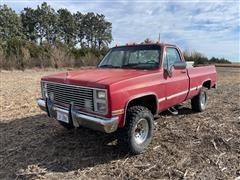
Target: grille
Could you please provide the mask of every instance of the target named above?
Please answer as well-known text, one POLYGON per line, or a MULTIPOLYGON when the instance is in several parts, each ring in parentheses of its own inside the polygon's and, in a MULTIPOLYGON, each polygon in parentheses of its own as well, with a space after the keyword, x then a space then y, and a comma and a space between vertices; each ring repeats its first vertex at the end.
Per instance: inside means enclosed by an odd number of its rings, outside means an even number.
POLYGON ((94 106, 93 103, 93 89, 76 86, 68 85, 64 84, 52 83, 47 82, 47 93, 50 98, 51 98, 52 93, 54 96, 54 101, 57 105, 58 104, 68 107, 72 102, 74 103, 74 107, 78 107, 82 109, 91 110, 93 111, 94 106), (85 108, 85 107, 86 99, 89 107, 90 108, 85 108))

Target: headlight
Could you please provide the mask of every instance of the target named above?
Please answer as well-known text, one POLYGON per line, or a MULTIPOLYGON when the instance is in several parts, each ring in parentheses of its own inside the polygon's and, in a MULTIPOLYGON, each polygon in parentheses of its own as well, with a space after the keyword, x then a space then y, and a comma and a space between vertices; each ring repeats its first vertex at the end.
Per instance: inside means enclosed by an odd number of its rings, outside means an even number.
POLYGON ((97 92, 97 98, 100 99, 106 99, 106 91, 99 90, 95 91, 97 92))
POLYGON ((97 103, 97 110, 100 112, 106 112, 106 103, 97 103))
POLYGON ((47 83, 45 82, 41 82, 41 87, 42 97, 45 98, 43 99, 48 98, 47 89, 47 83))
POLYGON ((94 90, 94 111, 104 114, 108 113, 107 112, 107 94, 106 92, 108 91, 104 90, 94 90))

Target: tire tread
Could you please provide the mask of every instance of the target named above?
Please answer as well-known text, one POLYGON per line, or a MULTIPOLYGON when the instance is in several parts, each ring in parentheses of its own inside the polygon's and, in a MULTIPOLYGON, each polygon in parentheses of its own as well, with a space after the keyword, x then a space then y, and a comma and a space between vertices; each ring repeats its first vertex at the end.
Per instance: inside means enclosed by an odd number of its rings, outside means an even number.
MULTIPOLYGON (((137 148, 132 145, 131 142, 131 132, 133 127, 134 127, 138 120, 141 114, 142 113, 146 113, 151 116, 152 121, 153 120, 153 116, 150 110, 147 108, 143 106, 131 106, 127 111, 127 116, 128 120, 126 123, 124 128, 122 129, 121 138, 123 140, 124 144, 127 144, 127 150, 134 154, 139 154, 145 151, 146 149, 146 147, 141 148, 137 148)), ((152 124, 152 129, 153 127, 153 122, 152 124)))
MULTIPOLYGON (((206 94, 206 90, 202 88, 201 90, 200 88, 199 94, 191 99, 191 106, 193 110, 197 112, 201 112, 205 110, 205 107, 204 110, 201 106, 201 92, 205 92, 206 94)), ((207 94, 206 95, 207 97, 207 94)))

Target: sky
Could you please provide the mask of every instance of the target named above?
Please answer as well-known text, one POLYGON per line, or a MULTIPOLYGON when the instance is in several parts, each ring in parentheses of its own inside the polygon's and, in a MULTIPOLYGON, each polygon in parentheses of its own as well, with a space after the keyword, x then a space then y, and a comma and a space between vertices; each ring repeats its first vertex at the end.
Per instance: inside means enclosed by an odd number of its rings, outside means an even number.
MULTIPOLYGON (((121 45, 132 42, 139 43, 149 38, 154 41, 158 40, 159 32, 160 34, 160 42, 175 44, 183 50, 196 51, 200 52, 209 58, 213 56, 220 58, 222 57, 234 61, 240 62, 240 49, 239 45, 240 41, 240 1, 236 0, 204 0, 200 1, 192 0, 174 0, 170 1, 162 0, 136 0, 132 1, 118 0, 114 1, 106 0, 72 0, 68 1, 58 0, 46 0, 46 2, 56 10, 62 8, 66 8, 72 12, 79 11, 83 13, 92 12, 104 14, 107 20, 112 23, 112 29, 113 41, 109 46, 121 45)), ((35 1, 11 0, 0 0, 0 4, 6 4, 16 11, 18 13, 25 7, 30 7, 35 8, 44 1, 39 0, 35 1)))

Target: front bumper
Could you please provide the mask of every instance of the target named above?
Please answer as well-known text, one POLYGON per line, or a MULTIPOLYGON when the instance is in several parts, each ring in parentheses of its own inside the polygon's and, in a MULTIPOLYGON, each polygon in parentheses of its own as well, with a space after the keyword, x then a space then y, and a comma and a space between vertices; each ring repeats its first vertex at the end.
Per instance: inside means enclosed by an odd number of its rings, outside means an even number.
POLYGON ((109 133, 116 131, 118 127, 118 117, 108 118, 92 116, 87 114, 84 114, 80 112, 73 109, 71 105, 68 110, 61 107, 59 107, 55 105, 49 100, 38 99, 37 102, 38 106, 44 111, 48 113, 48 116, 57 119, 57 111, 60 111, 66 114, 68 114, 70 120, 73 125, 73 126, 77 127, 81 126, 86 127, 91 129, 100 131, 104 132, 109 133))

